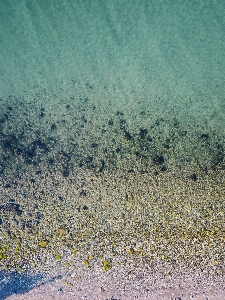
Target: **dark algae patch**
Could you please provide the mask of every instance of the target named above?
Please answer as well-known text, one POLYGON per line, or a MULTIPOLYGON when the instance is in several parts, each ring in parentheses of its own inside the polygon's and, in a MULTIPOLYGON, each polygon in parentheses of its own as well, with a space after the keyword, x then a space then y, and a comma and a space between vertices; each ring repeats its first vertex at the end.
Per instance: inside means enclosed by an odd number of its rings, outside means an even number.
MULTIPOLYGON (((105 123, 96 127, 94 137, 92 133, 93 129, 92 120, 84 112, 90 108, 84 108, 81 99, 76 108, 76 116, 73 115, 72 107, 66 108, 72 127, 68 131, 64 116, 56 122, 52 122, 51 118, 44 107, 40 108, 50 118, 49 131, 45 131, 42 124, 36 119, 26 121, 32 126, 28 129, 25 124, 16 125, 18 121, 13 113, 16 109, 12 104, 10 114, 7 118, 3 113, 1 118, 5 121, 1 123, 0 140, 1 149, 0 156, 1 173, 9 176, 14 172, 15 174, 27 169, 27 165, 31 165, 35 168, 40 169, 48 166, 55 170, 60 169, 64 177, 68 177, 74 167, 79 166, 84 169, 95 170, 100 173, 106 170, 115 170, 122 163, 126 169, 130 165, 137 163, 139 169, 148 169, 149 172, 154 172, 160 165, 165 171, 175 167, 195 169, 208 170, 217 166, 223 165, 224 155, 224 139, 214 132, 208 133, 201 132, 201 126, 195 126, 195 130, 190 133, 190 129, 186 128, 176 119, 168 120, 161 118, 150 120, 148 126, 142 127, 131 127, 127 121, 124 112, 118 110, 115 115, 109 113, 105 123), (63 141, 59 139, 58 130, 67 130, 63 141), (11 126, 12 122, 16 124, 11 126)), ((29 103, 25 109, 29 115, 29 103)), ((37 109, 31 106, 30 110, 37 109)), ((92 104, 90 106, 93 114, 92 104)), ((9 111, 6 106, 5 111, 9 111)))

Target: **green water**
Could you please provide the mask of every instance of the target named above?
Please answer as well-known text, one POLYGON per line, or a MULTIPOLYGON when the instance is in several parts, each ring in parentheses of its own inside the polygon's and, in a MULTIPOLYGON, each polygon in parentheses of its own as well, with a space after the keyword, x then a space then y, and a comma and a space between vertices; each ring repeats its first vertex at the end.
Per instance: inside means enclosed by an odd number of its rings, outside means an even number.
POLYGON ((46 88, 58 81, 68 81, 74 78, 78 78, 84 81, 96 82, 101 81, 107 85, 118 84, 123 94, 131 90, 136 91, 146 89, 148 94, 160 96, 169 93, 173 96, 180 96, 184 97, 204 95, 216 98, 217 105, 221 105, 224 88, 224 5, 222 1, 175 1, 108 1, 40 1, 1 1, 1 85, 1 95, 21 92, 25 90, 29 93, 37 86, 46 88))

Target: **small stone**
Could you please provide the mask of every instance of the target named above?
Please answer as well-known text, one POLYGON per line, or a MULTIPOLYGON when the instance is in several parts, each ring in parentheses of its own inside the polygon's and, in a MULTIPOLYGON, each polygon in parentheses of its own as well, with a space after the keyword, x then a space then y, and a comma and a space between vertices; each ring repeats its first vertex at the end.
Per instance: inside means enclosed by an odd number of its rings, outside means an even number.
POLYGON ((71 159, 70 155, 63 151, 60 151, 58 155, 59 159, 64 162, 67 162, 71 160, 71 159))
POLYGON ((62 227, 63 228, 59 228, 57 231, 57 233, 61 236, 63 236, 67 234, 68 232, 68 230, 66 228, 62 227))
POLYGON ((91 148, 97 148, 98 146, 98 144, 96 143, 92 143, 91 146, 91 148))
POLYGON ((145 139, 146 135, 147 137, 148 131, 146 129, 140 128, 139 130, 139 134, 138 134, 141 139, 145 139))
POLYGON ((57 128, 56 124, 52 124, 51 127, 51 129, 52 131, 57 129, 57 128))
POLYGON ((80 197, 85 197, 87 194, 85 190, 81 190, 81 192, 79 194, 80 197))
POLYGON ((57 261, 58 260, 61 260, 61 254, 59 253, 57 253, 55 257, 57 261))
POLYGON ((107 264, 105 265, 104 266, 104 271, 108 272, 111 268, 112 267, 108 264, 107 264))
POLYGON ((129 254, 132 255, 134 254, 134 249, 132 248, 129 249, 129 254))
POLYGON ((40 243, 39 241, 39 246, 43 248, 47 247, 48 243, 47 241, 41 241, 40 243))
POLYGON ((157 165, 162 165, 164 162, 165 161, 163 156, 158 156, 153 159, 153 163, 157 165))
MULTIPOLYGON (((14 225, 18 226, 19 225, 19 221, 15 218, 13 218, 12 221, 14 224, 14 225)), ((0 223, 1 225, 1 220, 0 223)))
POLYGON ((104 168, 105 164, 104 160, 102 160, 98 162, 95 168, 95 171, 98 172, 102 172, 104 168))
POLYGON ((201 138, 204 139, 209 139, 209 134, 207 133, 205 133, 201 135, 201 138))
POLYGON ((131 134, 127 131, 125 129, 124 134, 124 136, 127 141, 128 139, 128 141, 132 139, 132 138, 131 134))
POLYGON ((167 168, 164 164, 161 169, 161 171, 167 171, 167 168))
POLYGON ((111 269, 111 265, 109 260, 104 260, 104 267, 103 268, 105 272, 106 270, 106 272, 110 270, 111 269))
POLYGON ((105 291, 101 286, 98 290, 98 292, 103 293, 105 291))
POLYGON ((62 172, 63 177, 68 177, 69 176, 69 172, 68 168, 65 168, 62 172))
POLYGON ((193 181, 197 181, 197 175, 196 174, 192 174, 191 177, 191 178, 193 181))
POLYGON ((89 266, 89 261, 87 260, 83 260, 83 263, 87 266, 89 266))
POLYGON ((22 210, 20 210, 20 205, 15 203, 14 204, 14 200, 12 198, 10 203, 9 201, 9 203, 5 205, 1 205, 0 207, 0 211, 4 211, 13 212, 17 214, 17 215, 21 215, 22 214, 22 210))

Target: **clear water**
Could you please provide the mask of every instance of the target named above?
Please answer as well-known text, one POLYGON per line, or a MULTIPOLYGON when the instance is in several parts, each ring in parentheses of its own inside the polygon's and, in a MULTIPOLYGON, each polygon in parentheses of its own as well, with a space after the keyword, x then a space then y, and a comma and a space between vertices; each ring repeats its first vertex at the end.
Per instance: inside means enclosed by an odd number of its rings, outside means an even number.
MULTIPOLYGON (((179 174, 196 195, 198 207, 190 213, 190 225, 195 216, 215 198, 215 208, 210 208, 210 217, 204 216, 205 223, 211 224, 208 229, 200 226, 202 230, 214 232, 212 217, 219 206, 220 220, 225 217, 222 203, 224 198, 224 181, 225 75, 225 5, 223 0, 161 1, 124 1, 41 1, 11 1, 0 2, 0 146, 1 198, 2 255, 6 252, 14 257, 4 246, 8 243, 14 244, 24 228, 35 235, 37 230, 44 231, 45 225, 39 225, 49 217, 45 206, 45 216, 37 218, 41 193, 55 203, 54 209, 61 206, 60 201, 64 199, 66 209, 69 202, 72 208, 87 210, 100 204, 93 200, 96 195, 96 186, 102 190, 101 204, 112 203, 121 195, 120 201, 126 206, 127 200, 133 208, 125 214, 127 220, 137 214, 136 207, 141 203, 146 206, 149 195, 158 199, 168 192, 164 185, 160 185, 160 190, 154 189, 143 196, 143 178, 137 186, 130 177, 118 186, 117 178, 126 174, 134 174, 136 183, 144 173, 152 179, 152 187, 158 178, 172 186, 170 174, 179 174), (207 188, 206 180, 220 196, 209 199, 192 186, 199 183, 199 190, 207 188), (111 190, 98 182, 96 178, 107 178, 115 189, 111 190), (16 228, 10 222, 13 213, 21 229, 16 228), (4 233, 9 230, 16 236, 10 240, 4 233), (58 186, 49 183, 50 178, 58 179, 58 186), (136 188, 137 206, 131 195, 136 188), (72 192, 64 193, 64 186, 72 192), (22 218, 19 213, 20 208, 16 204, 22 207, 22 218), (45 195, 52 189, 52 196, 45 195)), ((106 232, 112 217, 108 212, 100 228, 106 232)), ((52 216, 52 225, 55 229, 67 226, 64 219, 55 224, 52 216)), ((153 228, 157 218, 155 214, 155 221, 146 225, 145 233, 153 228)), ((2 259, 3 270, 10 261, 2 259)), ((79 224, 75 223, 73 228, 79 231, 79 224)), ((185 187, 181 188, 181 195, 185 194, 185 187)), ((119 206, 110 208, 115 212, 119 206)), ((94 218, 100 217, 92 211, 94 218)), ((163 202, 154 208, 159 209, 163 202)), ((121 225, 115 224, 112 230, 121 225)), ((188 203, 186 211, 192 206, 188 203)))

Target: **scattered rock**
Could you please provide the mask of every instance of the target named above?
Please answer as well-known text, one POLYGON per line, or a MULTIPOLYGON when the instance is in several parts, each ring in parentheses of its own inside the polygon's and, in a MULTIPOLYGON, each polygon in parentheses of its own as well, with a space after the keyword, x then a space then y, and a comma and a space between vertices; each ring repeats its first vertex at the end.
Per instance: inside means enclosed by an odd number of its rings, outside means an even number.
POLYGON ((98 146, 98 144, 96 143, 92 143, 91 146, 91 148, 97 148, 98 146))
POLYGON ((2 147, 6 149, 7 150, 14 151, 15 147, 16 149, 17 147, 18 142, 16 136, 14 135, 6 135, 8 136, 4 136, 2 144, 2 147))
POLYGON ((70 155, 63 151, 60 151, 58 155, 59 159, 65 162, 71 161, 69 160, 71 159, 70 155))
POLYGON ((23 220, 21 221, 22 229, 28 233, 33 233, 36 229, 37 231, 37 225, 38 227, 39 221, 37 220, 31 220, 25 221, 23 220))
POLYGON ((123 130, 125 129, 126 125, 126 120, 122 119, 120 121, 120 129, 123 130))
POLYGON ((62 172, 63 177, 68 177, 69 175, 69 169, 67 168, 65 168, 62 172))
POLYGON ((39 244, 39 246, 43 248, 47 247, 48 243, 47 241, 40 241, 39 244))
POLYGON ((48 152, 49 149, 48 148, 46 144, 39 139, 35 140, 31 143, 32 148, 33 148, 37 149, 38 148, 43 150, 47 152, 48 152))
POLYGON ((95 167, 95 171, 98 172, 102 172, 104 168, 105 164, 104 160, 100 160, 102 161, 99 161, 95 167))
POLYGON ((123 116, 125 114, 123 112, 117 111, 116 114, 117 115, 123 116))
POLYGON ((207 133, 205 133, 201 135, 201 138, 207 140, 205 139, 209 139, 209 134, 207 133))
POLYGON ((139 138, 144 139, 145 139, 148 133, 147 129, 140 128, 139 131, 139 135, 138 133, 139 138))
POLYGON ((197 181, 197 175, 196 174, 192 174, 191 177, 191 178, 193 181, 197 181))
POLYGON ((127 131, 125 129, 124 134, 124 136, 127 141, 128 139, 128 141, 132 139, 132 138, 131 134, 127 131))
POLYGON ((13 202, 9 202, 9 203, 0 206, 0 211, 7 212, 13 212, 17 214, 17 215, 21 215, 22 214, 22 210, 20 210, 20 205, 13 202))
POLYGON ((85 197, 87 194, 85 190, 81 190, 81 192, 79 194, 80 197, 85 197))
POLYGON ((51 127, 52 132, 53 131, 57 129, 57 128, 56 124, 52 124, 51 127))
POLYGON ((158 156, 153 159, 153 163, 157 165, 162 165, 164 162, 165 161, 163 156, 158 156))
POLYGON ((161 169, 161 171, 167 171, 167 168, 164 164, 161 169))

